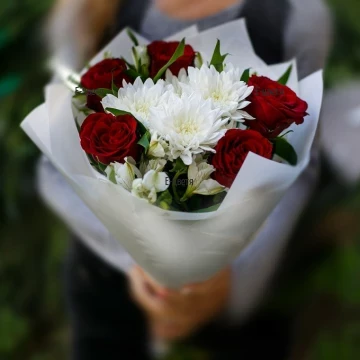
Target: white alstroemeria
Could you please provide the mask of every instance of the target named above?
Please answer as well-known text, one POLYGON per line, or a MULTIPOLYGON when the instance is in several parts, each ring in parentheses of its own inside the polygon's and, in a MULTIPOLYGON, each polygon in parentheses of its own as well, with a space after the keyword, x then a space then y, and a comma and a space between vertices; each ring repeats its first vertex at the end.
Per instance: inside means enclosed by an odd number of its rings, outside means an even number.
POLYGON ((113 108, 131 113, 136 118, 147 127, 149 127, 149 117, 151 109, 153 109, 167 102, 169 97, 173 92, 172 87, 167 86, 163 80, 159 80, 155 85, 152 79, 147 79, 144 83, 139 76, 133 84, 128 84, 124 80, 123 87, 119 89, 118 97, 110 94, 103 98, 102 103, 104 109, 109 108, 113 108))
POLYGON ((253 92, 253 87, 249 87, 246 83, 240 80, 242 74, 240 69, 236 68, 230 64, 228 64, 223 71, 219 73, 214 66, 203 65, 200 69, 192 67, 188 68, 188 79, 187 83, 181 83, 183 90, 183 92, 190 93, 194 92, 200 94, 205 100, 210 99, 214 109, 220 109, 222 116, 238 121, 245 119, 252 119, 254 118, 242 109, 249 105, 249 101, 244 100, 253 92))
POLYGON ((140 172, 143 174, 145 174, 151 170, 155 170, 155 171, 159 172, 163 171, 164 167, 166 166, 167 160, 158 158, 156 159, 152 159, 148 161, 142 161, 140 167, 140 172))
POLYGON ((138 71, 140 71, 140 68, 143 66, 147 66, 147 68, 150 64, 150 58, 148 54, 147 46, 145 45, 140 45, 133 47, 132 54, 135 66, 136 66, 138 71))
POLYGON ((110 164, 105 171, 107 175, 110 180, 115 180, 117 184, 123 186, 126 190, 131 191, 133 182, 136 177, 142 177, 142 175, 135 165, 134 159, 130 157, 125 158, 125 163, 123 164, 115 162, 110 164))
POLYGON ((157 199, 157 193, 162 192, 168 189, 170 182, 169 178, 167 174, 163 172, 159 172, 154 170, 149 170, 145 175, 143 179, 134 179, 132 186, 132 193, 134 196, 148 200, 151 203, 155 203, 157 199))
POLYGON ((201 68, 203 66, 204 62, 202 54, 199 51, 196 55, 195 60, 195 64, 194 64, 196 68, 201 68))
POLYGON ((225 187, 221 185, 216 181, 210 178, 211 174, 215 171, 215 168, 200 157, 199 157, 188 167, 188 186, 186 191, 182 199, 183 201, 189 198, 194 194, 205 195, 214 195, 219 193, 225 190, 225 187))
POLYGON ((165 80, 168 85, 172 86, 174 92, 179 96, 181 96, 183 91, 182 88, 181 84, 188 84, 188 79, 187 72, 184 68, 182 69, 181 69, 178 75, 178 76, 173 75, 171 71, 169 69, 166 71, 166 75, 165 80))
POLYGON ((147 156, 151 157, 160 158, 164 158, 166 152, 168 148, 166 141, 161 138, 156 131, 153 131, 151 137, 149 148, 147 154, 147 156))
POLYGON ((180 157, 186 165, 191 165, 193 155, 199 154, 208 151, 214 152, 214 148, 221 137, 223 137, 226 131, 225 126, 228 120, 221 117, 220 111, 212 108, 212 104, 210 100, 203 100, 200 95, 189 95, 183 94, 180 98, 176 96, 172 96, 169 101, 169 105, 157 108, 151 110, 151 122, 153 129, 170 145, 167 154, 170 160, 174 160, 180 157))

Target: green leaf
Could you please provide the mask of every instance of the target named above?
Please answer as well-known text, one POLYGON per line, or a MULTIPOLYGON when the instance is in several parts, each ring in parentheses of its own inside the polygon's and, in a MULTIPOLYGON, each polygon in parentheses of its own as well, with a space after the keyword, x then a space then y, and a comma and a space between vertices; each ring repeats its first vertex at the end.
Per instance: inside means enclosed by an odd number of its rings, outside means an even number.
POLYGON ((112 75, 112 93, 114 96, 118 96, 118 93, 119 89, 116 85, 114 81, 114 77, 112 75))
POLYGON ((245 70, 242 75, 240 81, 242 81, 246 83, 248 83, 248 82, 250 78, 250 68, 249 68, 245 70))
POLYGON ((211 60, 210 65, 213 65, 218 72, 222 72, 224 69, 224 62, 228 54, 226 54, 222 55, 220 49, 220 40, 217 40, 217 43, 211 60))
POLYGON ((142 146, 145 150, 146 153, 150 145, 150 135, 149 131, 146 131, 145 133, 138 142, 138 144, 142 146))
POLYGON ((130 28, 128 28, 127 31, 127 33, 129 37, 135 46, 138 46, 139 44, 139 42, 137 38, 133 32, 132 32, 130 28))
POLYGON ((184 55, 185 47, 185 37, 179 44, 170 60, 169 60, 167 64, 166 64, 162 67, 154 78, 154 82, 156 83, 162 77, 166 70, 182 56, 184 55))
POLYGON ((278 137, 272 140, 272 141, 274 145, 274 151, 276 155, 277 155, 286 161, 291 165, 295 166, 296 165, 298 160, 296 152, 293 147, 285 138, 281 137, 278 137))
POLYGON ((169 210, 173 200, 172 196, 169 190, 166 190, 159 195, 156 202, 159 207, 165 210, 169 210))
POLYGON ((139 71, 140 65, 140 60, 136 51, 136 48, 134 47, 132 47, 132 55, 135 62, 135 67, 136 71, 139 71))
POLYGON ((125 71, 126 76, 127 75, 133 79, 135 79, 142 76, 141 75, 137 70, 136 70, 132 68, 131 68, 125 71))
POLYGON ((146 78, 146 80, 149 76, 149 65, 147 64, 142 64, 140 68, 141 74, 142 74, 142 78, 146 78))
POLYGON ((86 103, 86 94, 79 92, 75 92, 75 94, 73 96, 73 100, 76 100, 80 102, 81 100, 84 103, 86 103))
POLYGON ((111 113, 115 116, 132 115, 131 113, 121 110, 113 108, 106 108, 105 110, 111 113))
POLYGON ((126 63, 126 64, 130 69, 134 69, 135 71, 135 66, 129 62, 123 57, 120 58, 126 63))
POLYGON ((104 98, 106 95, 111 94, 112 94, 112 90, 110 89, 101 88, 94 90, 90 90, 90 91, 95 93, 98 96, 102 98, 104 98))
POLYGON ((213 212, 219 209, 219 208, 221 204, 220 202, 219 204, 217 204, 207 208, 195 211, 192 212, 194 213, 204 213, 213 212))
POLYGON ((108 166, 109 165, 104 164, 100 162, 98 162, 97 166, 100 171, 101 172, 105 174, 105 171, 108 166))
POLYGON ((180 159, 182 158, 178 158, 174 164, 173 169, 170 170, 170 172, 181 173, 186 173, 188 168, 188 166, 184 164, 184 162, 180 159))
POLYGON ((280 136, 278 137, 282 138, 289 134, 289 133, 293 133, 295 131, 291 130, 288 130, 288 131, 280 136))
MULTIPOLYGON (((134 116, 129 112, 113 108, 106 108, 105 110, 109 112, 115 116, 120 116, 129 115, 134 116)), ((138 129, 141 135, 145 134, 147 132, 147 128, 137 119, 136 119, 138 123, 138 129)))
POLYGON ((278 81, 279 84, 286 85, 290 77, 293 67, 293 65, 291 64, 286 71, 280 78, 278 81))

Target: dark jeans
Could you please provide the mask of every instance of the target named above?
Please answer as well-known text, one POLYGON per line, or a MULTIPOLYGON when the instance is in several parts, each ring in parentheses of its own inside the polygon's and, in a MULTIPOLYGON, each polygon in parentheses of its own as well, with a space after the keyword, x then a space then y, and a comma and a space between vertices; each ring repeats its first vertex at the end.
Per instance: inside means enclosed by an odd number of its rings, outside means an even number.
POLYGON ((123 275, 106 264, 77 240, 73 240, 66 262, 66 289, 73 335, 72 360, 92 360, 147 359, 147 347, 146 324, 140 311, 131 300, 128 293, 127 280, 123 275))
MULTIPOLYGON (((145 320, 142 313, 131 300, 128 293, 127 281, 123 275, 107 265, 78 241, 74 240, 68 255, 66 265, 66 287, 73 337, 72 360, 117 360, 122 359, 137 360, 148 359, 148 343, 145 320)), ((278 314, 256 316, 247 324, 241 327, 224 327, 217 324, 211 324, 187 342, 190 346, 202 349, 210 355, 209 359, 229 360, 242 358, 252 360, 262 359, 270 357, 279 360, 286 358, 289 333, 289 321, 278 314)))

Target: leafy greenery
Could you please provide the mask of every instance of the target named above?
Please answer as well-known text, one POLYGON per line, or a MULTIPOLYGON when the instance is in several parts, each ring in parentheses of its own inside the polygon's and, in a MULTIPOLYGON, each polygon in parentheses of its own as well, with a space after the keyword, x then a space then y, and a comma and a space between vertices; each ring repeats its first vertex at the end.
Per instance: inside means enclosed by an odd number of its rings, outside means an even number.
POLYGON ((228 54, 221 54, 221 48, 220 50, 221 45, 220 40, 217 40, 217 41, 212 58, 210 62, 210 65, 213 65, 218 72, 222 72, 224 69, 224 62, 228 54))
POLYGON ((293 67, 293 65, 291 64, 282 76, 279 78, 278 83, 284 85, 286 85, 287 84, 291 74, 293 67))
POLYGON ((145 149, 145 151, 146 153, 149 148, 150 144, 150 139, 151 137, 149 131, 146 131, 144 135, 141 138, 138 143, 140 145, 145 149))
POLYGON ((272 140, 272 141, 274 145, 274 153, 286 161, 291 165, 295 166, 297 163, 298 157, 297 159, 297 154, 295 150, 291 144, 283 137, 278 137, 272 140))
POLYGON ((184 55, 185 49, 185 39, 182 39, 182 40, 177 47, 173 55, 167 63, 159 70, 157 74, 154 78, 154 82, 156 82, 160 79, 161 79, 164 74, 169 67, 173 64, 174 64, 176 60, 177 60, 184 55))
POLYGON ((134 46, 138 46, 139 44, 139 42, 136 36, 131 30, 131 29, 128 28, 127 31, 127 33, 132 42, 133 42, 134 46))
POLYGON ((67 332, 66 318, 63 307, 61 284, 61 266, 66 246, 67 233, 59 222, 43 205, 36 194, 35 183, 35 166, 39 153, 19 127, 21 120, 35 107, 43 101, 43 88, 50 76, 45 70, 46 59, 43 46, 40 40, 41 22, 39 22, 47 12, 52 1, 48 0, 33 1, 25 0, 20 2, 16 1, 3 1, 0 5, 0 149, 0 279, 0 358, 5 360, 36 359, 65 359, 67 350, 65 346, 64 336, 67 332))
POLYGON ((246 83, 248 83, 248 82, 250 78, 250 68, 248 69, 246 69, 243 73, 240 80, 246 83))

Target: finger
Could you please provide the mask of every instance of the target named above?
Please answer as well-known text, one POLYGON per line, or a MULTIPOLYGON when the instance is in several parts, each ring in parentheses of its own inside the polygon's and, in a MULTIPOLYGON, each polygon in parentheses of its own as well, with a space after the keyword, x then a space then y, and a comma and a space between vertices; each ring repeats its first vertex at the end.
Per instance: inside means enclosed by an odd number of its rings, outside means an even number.
POLYGON ((172 295, 165 299, 157 297, 151 292, 146 284, 146 281, 140 268, 136 267, 130 271, 129 277, 130 275, 131 288, 133 299, 139 304, 149 317, 168 322, 169 320, 179 322, 188 321, 195 316, 191 311, 193 303, 193 299, 190 297, 186 297, 182 295, 172 295))
POLYGON ((184 294, 205 294, 209 292, 210 291, 216 291, 216 289, 222 286, 224 286, 230 277, 230 269, 229 267, 220 272, 210 279, 206 281, 199 283, 195 283, 184 286, 180 291, 184 294))
POLYGON ((131 291, 134 301, 138 303, 143 309, 151 318, 166 319, 180 319, 184 317, 186 313, 180 311, 179 307, 178 307, 173 303, 169 301, 169 298, 165 300, 156 296, 149 292, 144 279, 142 273, 139 268, 134 268, 129 272, 130 280, 130 285, 131 291))
POLYGON ((134 300, 147 312, 151 314, 156 314, 161 312, 161 300, 149 292, 146 287, 143 276, 139 268, 135 267, 129 272, 131 294, 134 300))
POLYGON ((154 293, 160 297, 165 298, 172 296, 177 295, 177 292, 175 291, 162 286, 153 279, 140 268, 138 267, 139 270, 146 281, 149 287, 154 293))

